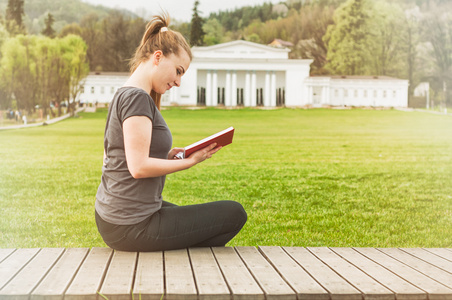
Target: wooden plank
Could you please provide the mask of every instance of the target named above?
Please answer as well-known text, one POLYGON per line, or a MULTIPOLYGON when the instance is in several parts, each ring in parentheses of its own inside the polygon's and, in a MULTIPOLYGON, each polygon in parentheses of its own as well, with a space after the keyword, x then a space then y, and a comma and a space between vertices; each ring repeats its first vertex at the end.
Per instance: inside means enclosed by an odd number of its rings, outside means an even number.
POLYGON ((129 300, 131 296, 133 282, 134 278, 135 268, 138 252, 132 252, 114 251, 114 253, 100 291, 101 294, 111 300, 129 300))
POLYGON ((144 300, 151 299, 160 300, 164 294, 164 275, 163 256, 163 252, 153 252, 139 253, 138 257, 137 268, 135 279, 133 294, 135 299, 140 299, 144 300))
POLYGON ((31 297, 32 300, 50 299, 63 299, 64 293, 73 279, 89 250, 88 248, 71 248, 66 250, 59 260, 44 279, 34 291, 32 292, 31 297))
POLYGON ((0 249, 0 262, 1 262, 5 259, 15 251, 15 249, 0 249))
POLYGON ((29 299, 29 296, 33 290, 40 282, 53 266, 65 250, 62 248, 44 248, 0 291, 0 298, 5 299, 29 299))
POLYGON ((295 247, 284 247, 285 251, 312 276, 329 292, 332 299, 362 299, 362 295, 361 292, 351 285, 321 261, 305 248, 295 247))
POLYGON ((189 254, 198 291, 200 299, 231 299, 229 290, 213 254, 211 248, 202 248, 193 248, 189 249, 189 254))
POLYGON ((315 247, 307 249, 319 259, 356 288, 361 291, 365 299, 386 299, 391 300, 396 298, 392 291, 383 286, 365 273, 350 263, 345 260, 329 249, 324 247, 320 248, 315 247))
POLYGON ((452 273, 452 261, 450 261, 446 259, 427 251, 427 250, 419 248, 401 248, 401 250, 406 252, 423 260, 437 267, 442 269, 447 272, 452 273))
POLYGON ((355 250, 361 253, 370 259, 371 259, 412 284, 423 290, 427 292, 430 300, 435 299, 452 299, 452 290, 439 283, 419 272, 393 258, 374 248, 355 248, 355 250))
MULTIPOLYGON (((377 249, 379 250, 416 270, 441 283, 449 287, 452 287, 452 274, 445 271, 410 254, 399 249, 391 248, 387 248, 383 249, 377 249)), ((452 293, 452 289, 450 289, 449 293, 452 293)))
POLYGON ((65 294, 65 300, 82 299, 96 299, 100 287, 106 272, 113 250, 109 248, 92 248, 65 294))
POLYGON ((256 282, 241 259, 232 247, 214 247, 212 250, 220 268, 225 278, 234 300, 249 299, 264 300, 265 296, 262 290, 256 282))
POLYGON ((423 291, 406 281, 396 275, 378 264, 367 258, 353 249, 349 248, 332 248, 330 249, 336 253, 385 286, 395 293, 397 300, 427 300, 427 294, 423 291))
POLYGON ((21 269, 38 253, 40 249, 36 248, 37 249, 18 249, 7 258, 0 264, 0 289, 2 289, 21 269))
POLYGON ((165 278, 166 288, 165 299, 197 299, 197 292, 191 267, 188 254, 186 249, 179 250, 164 251, 165 273, 165 278))
POLYGON ((273 266, 283 278, 296 292, 298 299, 302 300, 305 299, 330 299, 329 293, 320 285, 300 266, 280 247, 260 246, 259 250, 273 266))
POLYGON ((439 256, 450 261, 452 261, 452 251, 448 250, 450 249, 442 248, 425 248, 423 249, 429 252, 439 256))
POLYGON ((296 299, 296 295, 294 291, 281 277, 272 266, 258 251, 255 247, 235 247, 236 250, 250 271, 257 282, 265 293, 266 299, 296 299))

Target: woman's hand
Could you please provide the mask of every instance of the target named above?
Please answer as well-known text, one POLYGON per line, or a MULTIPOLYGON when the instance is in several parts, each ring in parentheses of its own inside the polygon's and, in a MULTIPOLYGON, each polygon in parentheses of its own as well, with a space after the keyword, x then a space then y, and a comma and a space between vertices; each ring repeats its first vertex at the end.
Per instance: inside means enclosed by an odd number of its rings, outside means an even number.
POLYGON ((220 147, 222 146, 215 148, 217 144, 215 143, 212 144, 190 155, 188 158, 191 159, 197 164, 205 160, 210 158, 223 147, 220 147))
POLYGON ((168 159, 178 159, 174 156, 177 154, 184 151, 184 148, 180 148, 176 147, 172 149, 168 154, 168 159))

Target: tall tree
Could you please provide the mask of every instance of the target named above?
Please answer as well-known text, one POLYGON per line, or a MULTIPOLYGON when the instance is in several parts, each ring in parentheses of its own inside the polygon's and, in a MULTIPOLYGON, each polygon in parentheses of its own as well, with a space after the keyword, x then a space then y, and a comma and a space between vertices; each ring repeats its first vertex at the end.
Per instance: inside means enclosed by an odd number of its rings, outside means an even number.
POLYGON ((430 55, 433 60, 433 65, 428 78, 432 87, 437 93, 441 95, 441 102, 445 105, 450 101, 450 90, 452 86, 452 18, 446 13, 437 12, 425 19, 423 26, 424 30, 424 36, 431 46, 430 51, 430 55))
POLYGON ((372 17, 368 19, 369 37, 371 37, 366 44, 369 48, 366 52, 370 53, 367 69, 367 74, 378 75, 383 75, 400 77, 405 75, 404 68, 406 61, 404 58, 404 50, 401 46, 402 40, 402 34, 405 30, 406 23, 404 21, 405 17, 404 13, 398 4, 391 3, 381 0, 372 2, 372 7, 368 8, 372 11, 372 17))
POLYGON ((25 33, 25 26, 23 22, 24 12, 24 0, 8 0, 6 11, 6 27, 10 34, 14 35, 22 33, 25 33))
POLYGON ((70 110, 74 108, 74 102, 80 89, 80 81, 88 74, 88 65, 86 61, 86 45, 80 36, 70 35, 62 39, 51 39, 47 37, 19 35, 7 40, 1 48, 2 57, 0 63, 1 75, 9 89, 10 94, 14 94, 18 109, 33 111, 36 105, 40 105, 45 109, 49 108, 51 100, 57 102, 68 101, 70 105, 70 110))
POLYGON ((80 23, 81 29, 81 36, 86 42, 88 46, 87 52, 87 56, 90 66, 90 70, 95 71, 102 70, 102 66, 103 50, 102 46, 104 43, 104 38, 101 31, 99 17, 96 13, 91 13, 91 14, 84 16, 80 23))
POLYGON ((344 75, 360 75, 365 74, 368 61, 368 54, 369 30, 368 26, 369 18, 369 13, 367 9, 368 0, 348 0, 335 11, 334 16, 334 25, 329 26, 324 40, 328 46, 327 62, 327 67, 334 73, 344 75))
POLYGON ((300 27, 293 30, 301 33, 298 36, 294 35, 293 43, 296 45, 293 55, 297 55, 297 58, 307 58, 315 60, 311 65, 311 74, 322 74, 326 73, 324 66, 327 61, 327 46, 323 38, 325 36, 328 26, 333 25, 333 16, 335 9, 333 6, 323 6, 316 4, 308 5, 301 9, 298 23, 300 27))
POLYGON ((204 45, 208 46, 217 44, 221 43, 224 35, 224 31, 222 26, 219 21, 215 18, 210 18, 203 26, 203 31, 205 32, 204 39, 204 45))
POLYGON ((52 38, 56 37, 55 36, 55 31, 52 27, 55 21, 55 20, 52 14, 49 12, 46 19, 44 20, 45 26, 41 33, 46 36, 52 38))
POLYGON ((420 43, 420 34, 421 30, 420 21, 420 14, 418 10, 414 9, 412 10, 407 10, 405 14, 403 30, 401 34, 401 44, 405 57, 406 64, 404 77, 409 80, 409 85, 408 89, 409 93, 409 96, 413 95, 414 88, 417 86, 423 76, 421 72, 423 68, 419 66, 422 64, 421 57, 419 53, 418 47, 420 43))
POLYGON ((81 83, 88 74, 89 72, 89 66, 86 58, 87 46, 81 37, 74 35, 69 35, 62 39, 61 43, 64 47, 64 53, 63 57, 65 64, 66 68, 66 72, 68 80, 68 88, 69 110, 71 114, 75 114, 75 108, 77 99, 82 87, 81 83))
POLYGON ((203 30, 203 24, 204 22, 202 18, 200 17, 198 9, 199 4, 200 4, 198 0, 196 0, 194 3, 193 13, 191 21, 191 23, 190 42, 192 46, 199 46, 203 45, 204 34, 205 34, 203 30))

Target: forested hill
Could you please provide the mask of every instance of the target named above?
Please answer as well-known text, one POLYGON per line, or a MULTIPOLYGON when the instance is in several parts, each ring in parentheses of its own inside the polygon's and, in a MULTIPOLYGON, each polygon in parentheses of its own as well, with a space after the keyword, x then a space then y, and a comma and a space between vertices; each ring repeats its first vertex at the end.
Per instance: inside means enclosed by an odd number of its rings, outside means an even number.
MULTIPOLYGON (((100 18, 106 17, 110 13, 117 10, 101 6, 96 6, 77 0, 24 0, 24 7, 25 13, 24 20, 28 32, 32 34, 38 34, 44 26, 44 20, 47 16, 48 13, 51 13, 55 19, 54 28, 58 33, 65 25, 73 23, 80 23, 83 18, 88 15, 93 13, 97 14, 100 18)), ((7 6, 8 0, 0 0, 0 11, 3 18, 7 6)), ((126 10, 121 10, 121 13, 133 17, 133 13, 126 10)))

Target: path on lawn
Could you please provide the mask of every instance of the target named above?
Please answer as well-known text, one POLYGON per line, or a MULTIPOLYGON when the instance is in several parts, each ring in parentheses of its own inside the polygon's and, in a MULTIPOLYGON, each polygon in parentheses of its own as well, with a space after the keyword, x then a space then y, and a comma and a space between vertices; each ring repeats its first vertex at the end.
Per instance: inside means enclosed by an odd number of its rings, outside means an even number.
MULTIPOLYGON (((28 124, 15 125, 9 126, 0 127, 0 131, 1 130, 17 129, 35 127, 49 125, 61 121, 70 117, 71 117, 71 113, 69 113, 62 116, 48 120, 40 122, 28 124)), ((76 114, 80 112, 85 110, 84 106, 83 108, 78 108, 75 113, 76 114)))

